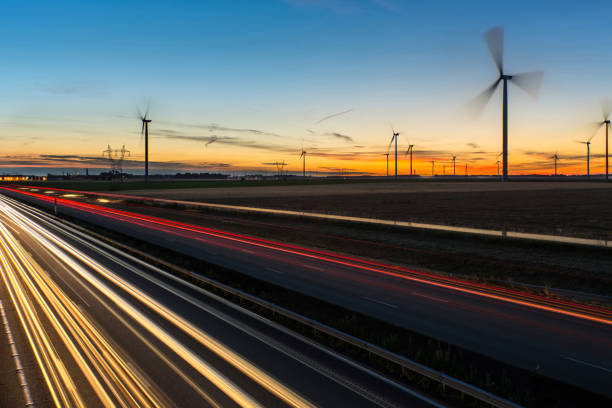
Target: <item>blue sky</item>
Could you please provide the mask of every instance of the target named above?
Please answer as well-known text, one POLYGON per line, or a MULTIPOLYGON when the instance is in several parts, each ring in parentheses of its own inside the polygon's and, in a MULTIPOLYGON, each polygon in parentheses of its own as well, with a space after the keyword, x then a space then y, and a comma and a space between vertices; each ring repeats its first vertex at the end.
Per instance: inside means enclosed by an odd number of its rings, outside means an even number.
MULTIPOLYGON (((420 146, 422 162, 452 153, 490 165, 499 148, 500 106, 497 93, 479 119, 464 117, 460 108, 495 79, 495 69, 481 35, 494 24, 506 27, 506 69, 511 72, 545 70, 545 80, 538 100, 532 100, 516 88, 510 90, 511 147, 516 163, 543 169, 546 154, 558 150, 577 166, 583 149, 575 140, 587 136, 586 123, 599 119, 599 98, 612 96, 609 75, 612 59, 612 25, 607 22, 612 8, 609 2, 513 2, 509 5, 484 1, 457 2, 451 1, 414 2, 387 0, 153 1, 4 1, 0 18, 1 55, 0 74, 0 136, 5 142, 6 162, 61 165, 58 155, 72 155, 85 158, 99 156, 107 144, 132 150, 134 162, 142 158, 136 109, 150 101, 152 120, 151 158, 160 162, 158 169, 183 163, 194 168, 264 168, 263 161, 284 160, 297 169, 296 153, 304 146, 312 152, 312 170, 341 167, 378 173, 390 133, 389 122, 402 131, 402 143, 420 146), (347 110, 351 112, 317 124, 324 116, 347 110), (477 154, 467 143, 479 145, 477 154), (204 147, 214 134, 216 141, 204 147), (333 134, 349 136, 350 142, 333 134)), ((592 142, 595 153, 601 150, 602 136, 592 142)))

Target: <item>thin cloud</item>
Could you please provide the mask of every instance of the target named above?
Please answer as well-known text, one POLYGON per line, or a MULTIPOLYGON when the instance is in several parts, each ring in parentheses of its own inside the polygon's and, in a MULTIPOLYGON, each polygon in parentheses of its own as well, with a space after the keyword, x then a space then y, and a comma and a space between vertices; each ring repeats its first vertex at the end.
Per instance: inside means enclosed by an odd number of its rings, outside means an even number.
POLYGON ((298 150, 273 144, 265 144, 252 140, 231 136, 221 136, 215 135, 205 136, 178 134, 166 134, 162 133, 157 135, 167 139, 180 140, 185 140, 205 143, 206 147, 212 143, 229 145, 238 146, 256 149, 274 151, 278 152, 293 153, 298 150))
POLYGON ((471 143, 467 143, 467 146, 471 147, 475 149, 479 148, 480 146, 477 144, 473 142, 469 142, 471 143))
POLYGON ((315 123, 315 124, 319 124, 330 119, 353 111, 353 109, 349 109, 347 110, 329 115, 322 118, 315 123))
POLYGON ((63 95, 68 96, 72 95, 81 96, 98 96, 104 94, 100 87, 95 86, 88 84, 70 84, 68 85, 63 85, 46 87, 42 88, 43 91, 51 94, 58 95, 63 95))
POLYGON ((219 139, 215 136, 212 136, 209 141, 205 143, 205 145, 206 147, 218 140, 219 139))
POLYGON ((200 165, 200 166, 208 168, 228 168, 232 167, 232 165, 228 163, 205 162, 204 162, 198 164, 200 165))
POLYGON ((334 137, 348 142, 352 142, 354 141, 352 137, 340 133, 334 132, 329 132, 325 134, 325 135, 334 137))
POLYGON ((262 136, 266 136, 281 137, 281 135, 273 132, 267 131, 251 128, 237 128, 222 126, 218 124, 213 123, 204 125, 187 123, 169 122, 165 122, 176 126, 199 129, 203 129, 212 132, 219 132, 242 133, 247 133, 262 136))
MULTIPOLYGON (((68 155, 57 155, 46 154, 35 156, 5 156, 2 158, 6 165, 19 166, 41 166, 62 165, 70 165, 74 167, 83 167, 87 166, 98 167, 108 167, 109 163, 108 159, 98 156, 68 155)), ((196 167, 193 163, 173 161, 165 162, 153 161, 149 161, 149 165, 159 168, 173 169, 176 168, 191 168, 196 167)), ((123 159, 123 168, 143 167, 145 161, 132 159, 123 159)))

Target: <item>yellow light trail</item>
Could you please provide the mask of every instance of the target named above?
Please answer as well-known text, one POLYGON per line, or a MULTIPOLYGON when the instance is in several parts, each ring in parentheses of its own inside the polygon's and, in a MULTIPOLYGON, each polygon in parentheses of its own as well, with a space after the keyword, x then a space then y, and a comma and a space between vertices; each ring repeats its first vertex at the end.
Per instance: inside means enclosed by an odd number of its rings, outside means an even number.
MULTIPOLYGON (((111 289, 86 269, 96 272, 149 308, 218 355, 273 394, 291 406, 296 407, 310 407, 314 405, 294 391, 238 354, 139 290, 134 288, 116 275, 70 245, 58 238, 7 205, 3 204, 0 209, 8 215, 14 223, 43 245, 52 255, 98 290, 114 304, 145 328, 239 405, 247 407, 260 407, 259 403, 213 367, 208 364, 111 289), (84 269, 77 261, 81 262, 88 267, 84 269)), ((78 316, 72 323, 63 313, 72 334, 81 337, 93 337, 96 347, 107 348, 100 336, 95 336, 95 327, 86 320, 79 310, 70 300, 56 297, 52 302, 58 310, 62 306, 68 316, 74 312, 78 316), (78 327, 85 327, 84 331, 78 327)), ((119 375, 122 381, 133 378, 133 374, 126 374, 119 361, 110 362, 111 367, 102 363, 85 343, 78 343, 89 351, 87 355, 98 362, 93 366, 107 374, 102 377, 108 387, 114 375, 119 375), (108 374, 116 370, 121 374, 108 374)), ((46 288, 44 292, 50 295, 58 289, 47 274, 39 274, 36 279, 37 284, 46 288)), ((111 389, 115 398, 125 394, 126 389, 111 389)), ((128 382, 126 386, 132 391, 137 390, 137 386, 128 382)), ((113 352, 107 350, 104 354, 104 358, 113 357, 113 352)), ((26 253, 19 254, 26 257, 26 253)))
MULTIPOLYGON (((159 407, 167 405, 149 390, 149 386, 125 363, 119 354, 71 300, 59 288, 42 269, 34 264, 27 252, 23 250, 5 228, 0 224, 1 245, 3 250, 3 258, 10 260, 13 268, 4 263, 11 287, 18 293, 29 293, 48 319, 104 406, 147 407, 159 407), (106 385, 115 398, 111 398, 97 378, 102 378, 106 385)), ((61 369, 66 381, 63 388, 74 389, 73 381, 69 379, 64 369, 61 369)), ((84 406, 80 397, 73 395, 72 406, 84 406)), ((34 310, 32 306, 28 304, 28 308, 34 310)), ((27 300, 21 303, 26 304, 27 300)))

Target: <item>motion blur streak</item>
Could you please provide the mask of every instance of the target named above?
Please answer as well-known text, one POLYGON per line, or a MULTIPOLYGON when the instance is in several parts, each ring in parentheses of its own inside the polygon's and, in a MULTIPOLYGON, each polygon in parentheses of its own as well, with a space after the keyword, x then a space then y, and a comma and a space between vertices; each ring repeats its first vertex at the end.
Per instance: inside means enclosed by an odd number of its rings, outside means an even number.
MULTIPOLYGON (((81 311, 49 277, 39 266, 34 263, 27 252, 23 250, 4 226, 0 224, 3 272, 7 285, 13 292, 23 294, 19 298, 22 304, 35 313, 36 306, 32 303, 25 303, 35 301, 53 327, 74 360, 98 397, 103 406, 148 407, 159 407, 164 405, 142 380, 121 358, 118 352, 114 349, 81 311), (5 258, 9 259, 14 268, 9 268, 5 258), (98 381, 98 376, 105 382, 106 388, 98 381), (113 396, 109 396, 107 389, 113 396)), ((69 390, 70 400, 61 397, 63 406, 85 406, 75 388, 74 383, 59 358, 55 356, 55 361, 58 365, 57 371, 62 373, 63 384, 56 381, 47 383, 53 396, 66 394, 65 389, 69 390)), ((31 320, 40 326, 34 315, 31 320)), ((56 405, 60 405, 58 399, 54 398, 56 405)))
POLYGON ((18 264, 10 250, 6 240, 10 235, 4 226, 0 224, 0 231, 2 236, 0 258, 2 265, 2 276, 6 287, 17 312, 20 321, 37 361, 52 398, 56 406, 67 406, 83 407, 84 405, 80 396, 76 390, 74 384, 61 360, 52 345, 46 332, 37 318, 34 306, 24 290, 19 283, 14 268, 18 264))
POLYGON ((42 244, 58 259, 108 298, 114 304, 140 324, 232 399, 241 406, 252 407, 260 406, 254 399, 213 367, 204 361, 116 293, 77 262, 81 262, 88 267, 171 323, 218 355, 292 407, 311 407, 311 403, 286 386, 216 340, 173 312, 169 310, 141 291, 136 289, 83 253, 55 236, 3 203, 0 210, 5 213, 31 236, 42 244))
MULTIPOLYGON (((404 279, 519 305, 605 324, 612 325, 612 318, 609 311, 601 308, 525 293, 517 290, 487 285, 423 272, 410 269, 332 253, 324 251, 319 251, 247 236, 159 218, 80 202, 57 198, 57 202, 65 206, 154 229, 154 225, 172 228, 163 230, 177 235, 178 230, 207 235, 232 241, 323 261, 385 275, 395 278, 404 279)), ((3 187, 4 189, 38 198, 42 200, 52 202, 54 198, 39 194, 3 187)))

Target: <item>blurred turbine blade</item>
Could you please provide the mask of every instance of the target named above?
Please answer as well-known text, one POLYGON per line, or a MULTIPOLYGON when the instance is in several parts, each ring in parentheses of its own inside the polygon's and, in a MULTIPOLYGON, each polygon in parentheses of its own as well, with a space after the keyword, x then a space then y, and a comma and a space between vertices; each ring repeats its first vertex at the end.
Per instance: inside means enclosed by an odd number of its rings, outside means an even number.
POLYGON ((587 125, 587 128, 589 131, 590 136, 589 141, 593 139, 597 134, 597 133, 601 128, 604 124, 603 122, 592 122, 587 125))
POLYGON ((607 120, 612 112, 612 100, 608 98, 603 98, 600 102, 603 118, 604 121, 607 120))
POLYGON ((387 149, 387 153, 389 153, 390 149, 395 137, 395 132, 393 136, 390 141, 387 149))
POLYGON ((498 79, 492 84, 482 92, 471 100, 466 106, 467 112, 474 116, 480 114, 492 96, 501 80, 502 79, 498 79))
POLYGON ((142 144, 144 136, 145 125, 144 118, 140 120, 142 120, 142 126, 140 134, 140 143, 142 144))
POLYGON ((526 92, 533 97, 537 97, 540 89, 543 77, 543 71, 533 71, 535 72, 530 72, 513 75, 511 81, 517 86, 526 92))
POLYGON ((493 60, 497 67, 500 76, 503 72, 503 59, 504 37, 504 29, 500 26, 496 26, 485 33, 485 40, 487 44, 493 60))

